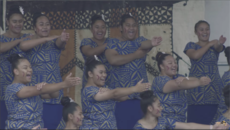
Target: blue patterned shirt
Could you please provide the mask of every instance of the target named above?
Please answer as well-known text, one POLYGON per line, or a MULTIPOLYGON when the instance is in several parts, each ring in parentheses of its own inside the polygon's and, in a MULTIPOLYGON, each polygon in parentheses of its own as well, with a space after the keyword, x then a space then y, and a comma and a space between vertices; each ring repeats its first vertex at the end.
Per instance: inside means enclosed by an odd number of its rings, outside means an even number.
MULTIPOLYGON (((110 83, 109 88, 116 89, 114 88, 120 87, 124 88, 125 87, 130 87, 134 86, 142 79, 144 79, 143 83, 144 82, 148 82, 147 74, 145 65, 146 55, 145 57, 138 59, 132 61, 123 65, 117 66, 112 66, 112 68, 110 74, 110 83)), ((110 39, 107 45, 106 49, 113 49, 117 51, 120 55, 125 55, 133 53, 141 46, 141 42, 146 41, 147 39, 143 37, 139 37, 133 41, 120 41, 119 39, 115 38, 110 39)), ((133 94, 133 96, 138 96, 135 94, 133 94)))
POLYGON ((83 120, 83 124, 81 128, 82 129, 117 129, 115 114, 115 105, 116 101, 112 100, 100 101, 96 101, 94 98, 94 97, 99 91, 99 87, 91 86, 89 87, 84 87, 81 97, 82 99, 82 106, 84 118, 83 120))
MULTIPOLYGON (((174 129, 176 125, 176 121, 172 119, 168 118, 160 117, 158 120, 158 121, 157 125, 153 128, 153 130, 157 130, 170 129, 174 129)), ((134 127, 135 130, 145 129, 147 128, 145 128, 138 122, 137 122, 134 127)))
POLYGON ((44 126, 42 118, 43 104, 42 99, 38 96, 31 97, 22 99, 17 97, 17 92, 19 92, 25 86, 24 84, 16 83, 8 86, 7 86, 6 90, 5 101, 8 114, 6 122, 6 129, 31 129, 36 126, 40 124, 41 126, 42 129, 44 126))
POLYGON ((230 85, 230 71, 226 71, 222 77, 222 82, 223 80, 224 87, 228 85, 230 85))
MULTIPOLYGON (((110 74, 111 66, 107 60, 105 54, 105 52, 101 53, 101 54, 97 56, 101 62, 105 65, 107 73, 107 75, 105 85, 109 85, 110 79, 109 81, 110 77, 110 74)), ((82 50, 81 49, 83 46, 87 46, 87 45, 92 47, 93 48, 99 47, 98 46, 96 42, 95 42, 90 38, 84 38, 81 42, 80 49, 82 55, 86 63, 87 57, 87 56, 83 54, 82 50)), ((87 79, 85 73, 85 65, 84 68, 83 77, 82 84, 82 88, 84 88, 87 82, 87 79)), ((104 43, 105 44, 109 41, 109 37, 108 39, 107 37, 104 43)))
POLYGON ((163 88, 168 81, 178 78, 179 77, 183 77, 185 76, 181 75, 178 74, 174 76, 173 79, 167 76, 159 76, 154 78, 152 85, 152 90, 153 90, 155 95, 158 97, 161 104, 163 108, 162 112, 162 117, 174 119, 178 122, 185 122, 186 118, 187 104, 187 100, 185 92, 185 90, 180 90, 169 93, 165 93, 163 92, 163 88))
MULTIPOLYGON (((43 82, 50 83, 57 83, 62 82, 62 78, 60 72, 59 62, 61 53, 61 48, 57 47, 56 43, 56 39, 46 43, 38 45, 35 47, 26 52, 28 58, 32 66, 33 71, 32 80, 30 84, 33 85, 43 82)), ((63 90, 60 90, 59 93, 59 97, 52 99, 43 99, 43 102, 48 103, 55 104, 59 104, 61 99, 63 95, 63 90)))
MULTIPOLYGON (((10 55, 15 54, 13 53, 22 54, 24 56, 26 55, 20 50, 19 45, 17 45, 11 49, 10 50, 3 53, 0 53, 0 100, 4 100, 5 91, 6 87, 12 83, 13 79, 13 75, 11 67, 11 65, 7 59, 10 55)), ((23 36, 19 38, 10 38, 3 35, 0 35, 0 42, 2 43, 11 42, 25 37, 29 35, 30 34, 23 34, 23 36)), ((1 47, 1 43, 0 45, 1 47)))
MULTIPOLYGON (((189 75, 191 77, 195 77, 199 78, 203 76, 207 76, 212 79, 211 80, 210 84, 204 87, 198 87, 187 91, 188 100, 188 104, 190 105, 213 104, 219 104, 220 100, 223 100, 223 95, 222 90, 224 86, 221 78, 219 72, 217 62, 218 62, 219 54, 221 52, 218 52, 214 49, 216 48, 211 47, 200 59, 196 60, 190 59, 191 65, 191 69, 189 75)), ((187 50, 192 49, 197 50, 203 47, 195 43, 191 42, 189 42, 186 46, 184 50, 184 52, 185 54, 187 50)))

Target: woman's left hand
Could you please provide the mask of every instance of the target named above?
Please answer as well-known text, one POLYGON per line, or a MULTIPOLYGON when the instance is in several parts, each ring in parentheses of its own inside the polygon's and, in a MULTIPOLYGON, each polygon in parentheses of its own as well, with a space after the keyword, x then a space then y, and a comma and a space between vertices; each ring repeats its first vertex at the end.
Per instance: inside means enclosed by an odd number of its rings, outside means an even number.
POLYGON ((160 37, 153 37, 152 41, 152 45, 153 47, 157 46, 161 44, 162 38, 160 37))
POLYGON ((219 43, 222 44, 224 44, 226 41, 226 37, 222 37, 224 36, 222 34, 219 39, 219 43))
POLYGON ((65 29, 64 29, 60 36, 62 42, 67 42, 69 38, 69 33, 67 33, 65 29))

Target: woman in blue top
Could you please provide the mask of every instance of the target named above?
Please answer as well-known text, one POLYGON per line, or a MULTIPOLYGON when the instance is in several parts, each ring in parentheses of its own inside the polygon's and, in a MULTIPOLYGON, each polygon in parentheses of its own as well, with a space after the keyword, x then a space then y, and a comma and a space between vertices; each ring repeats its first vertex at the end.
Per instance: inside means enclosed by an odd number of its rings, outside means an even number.
POLYGON ((4 34, 0 35, 0 107, 1 105, 0 114, 0 129, 4 129, 5 123, 5 121, 7 117, 7 112, 6 110, 4 98, 5 94, 5 90, 8 85, 12 83, 13 79, 13 76, 11 66, 7 59, 11 54, 16 53, 24 55, 24 54, 19 48, 19 43, 29 36, 26 34, 21 33, 21 32, 23 28, 23 20, 24 22, 23 13, 24 13, 22 7, 15 6, 17 7, 11 7, 6 17, 6 22, 9 29, 4 34))
POLYGON ((228 85, 224 87, 223 92, 225 103, 228 108, 228 110, 219 117, 216 121, 219 122, 225 121, 226 123, 230 124, 230 108, 229 110, 230 106, 230 84, 228 84, 228 85))
MULTIPOLYGON (((105 38, 106 30, 106 25, 104 20, 102 16, 98 15, 93 15, 91 19, 91 27, 90 29, 93 35, 93 37, 91 38, 85 38, 81 41, 80 50, 85 61, 86 61, 87 57, 88 57, 92 56, 97 55, 101 62, 105 65, 107 72, 107 76, 105 85, 108 85, 109 83, 109 75, 111 66, 109 64, 105 56, 104 52, 108 42, 109 38, 105 38)), ((85 73, 83 73, 82 88, 86 86, 84 85, 87 83, 87 79, 85 73)), ((85 71, 85 68, 84 69, 85 71)))
MULTIPOLYGON (((222 77, 223 82, 224 86, 226 86, 230 84, 230 70, 226 71, 222 77)), ((227 59, 228 64, 230 67, 230 46, 226 47, 226 48, 224 52, 225 52, 225 55, 227 59)))
MULTIPOLYGON (((131 15, 125 14, 121 17, 120 28, 122 36, 118 38, 111 38, 108 43, 106 49, 105 54, 108 61, 112 67, 110 73, 110 83, 109 87, 113 89, 117 87, 130 87, 135 85, 142 79, 144 79, 144 82, 148 82, 147 74, 145 66, 146 55, 152 47, 159 45, 161 41, 161 37, 155 37, 151 40, 141 37, 136 38, 138 31, 138 23, 131 15)), ((116 113, 117 123, 118 129, 132 129, 137 120, 141 118, 141 111, 139 107, 139 95, 134 94, 129 98, 133 100, 128 100, 124 102, 117 103, 116 108, 116 113)))
POLYGON ((221 91, 224 86, 221 78, 219 72, 217 63, 218 63, 219 54, 225 49, 224 45, 226 38, 222 36, 218 39, 220 40, 215 40, 209 41, 210 31, 210 25, 205 21, 200 21, 195 24, 195 33, 198 38, 198 43, 190 42, 185 46, 184 52, 190 59, 191 65, 191 69, 189 75, 191 77, 197 77, 199 78, 203 76, 207 76, 211 78, 211 83, 206 86, 201 86, 187 91, 188 99, 188 122, 193 122, 205 124, 213 123, 215 121, 219 114, 224 112, 228 108, 224 104, 224 100, 222 91, 221 91))
MULTIPOLYGON (((41 82, 53 83, 57 83, 62 82, 62 76, 61 78, 59 63, 61 51, 64 49, 66 42, 69 38, 69 33, 65 33, 65 29, 60 36, 49 36, 49 34, 51 26, 48 17, 41 13, 35 13, 33 17, 34 30, 35 30, 36 35, 35 35, 29 39, 20 43, 20 50, 25 51, 34 71, 34 75, 32 76, 32 80, 31 85, 34 85, 41 82)), ((62 106, 60 103, 61 98, 63 95, 63 90, 61 90, 54 93, 49 94, 45 95, 50 98, 48 99, 43 99, 44 105, 44 123, 46 128, 51 129, 56 129, 61 120, 62 116, 61 117, 62 106)))
POLYGON ((8 86, 7 87, 5 93, 5 101, 8 113, 5 130, 6 129, 30 129, 38 125, 39 125, 43 128, 44 124, 43 123, 42 117, 43 105, 42 99, 46 99, 51 97, 49 97, 44 94, 47 94, 55 92, 65 88, 72 87, 80 83, 80 78, 75 77, 71 77, 70 73, 66 78, 64 82, 57 83, 53 84, 40 83, 35 86, 27 86, 26 84, 30 83, 33 72, 31 66, 31 65, 28 60, 21 55, 19 54, 12 54, 8 59, 11 64, 12 64, 12 68, 14 76, 14 78, 13 83, 8 86))
POLYGON ((147 90, 149 89, 150 85, 149 83, 142 83, 143 80, 139 81, 136 85, 132 87, 124 88, 109 89, 104 87, 105 83, 106 77, 107 76, 105 67, 102 62, 100 62, 96 56, 95 60, 94 57, 91 57, 87 59, 86 64, 86 70, 85 72, 88 79, 87 82, 86 86, 83 88, 81 97, 82 99, 82 105, 84 117, 83 122, 81 129, 117 129, 117 125, 115 115, 115 102, 118 101, 122 101, 127 100, 129 95, 147 90), (106 89, 106 91, 103 90, 106 89))
POLYGON ((158 52, 156 56, 157 64, 160 72, 160 76, 154 78, 152 85, 152 89, 157 97, 158 97, 163 107, 162 114, 163 117, 168 118, 172 118, 176 121, 180 122, 184 122, 186 121, 187 101, 185 90, 194 88, 200 86, 206 85, 210 83, 210 78, 206 77, 202 77, 199 79, 190 77, 185 78, 183 75, 177 74, 177 64, 175 60, 172 55, 162 52, 158 52))
POLYGON ((62 105, 64 106, 63 109, 62 113, 63 119, 64 120, 66 125, 65 129, 67 130, 72 129, 80 129, 78 128, 82 125, 82 121, 84 117, 83 114, 81 107, 70 98, 68 97, 62 97, 61 102, 62 105))
POLYGON ((144 117, 138 121, 134 127, 134 129, 162 129, 160 130, 167 129, 225 129, 228 127, 220 124, 210 125, 205 125, 193 123, 187 123, 179 122, 171 118, 162 117, 161 114, 162 109, 161 104, 158 98, 154 95, 152 90, 148 90, 148 91, 143 92, 139 95, 141 96, 141 101, 140 105, 143 113, 144 113, 144 117))

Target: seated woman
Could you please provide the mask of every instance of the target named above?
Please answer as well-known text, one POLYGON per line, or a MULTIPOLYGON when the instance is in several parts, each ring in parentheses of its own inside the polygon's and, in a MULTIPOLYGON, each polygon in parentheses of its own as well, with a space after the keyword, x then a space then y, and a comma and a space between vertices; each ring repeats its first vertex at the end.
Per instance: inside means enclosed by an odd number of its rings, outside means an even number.
POLYGON ((8 58, 9 62, 12 64, 12 68, 14 77, 13 83, 8 86, 7 85, 5 96, 5 101, 8 113, 8 116, 6 121, 6 125, 5 129, 31 129, 36 126, 40 125, 42 129, 44 126, 42 118, 43 114, 43 104, 42 99, 44 99, 49 98, 42 94, 47 94, 55 92, 65 88, 72 87, 79 84, 81 82, 80 78, 76 77, 71 77, 71 73, 67 76, 63 82, 51 84, 42 83, 38 84, 35 86, 26 86, 26 84, 30 83, 33 72, 31 68, 31 65, 27 59, 23 57, 19 54, 13 54, 8 58))
POLYGON ((117 127, 115 115, 115 105, 116 101, 123 101, 128 99, 129 97, 128 96, 134 93, 138 93, 149 89, 151 84, 147 83, 142 83, 143 80, 139 81, 136 85, 136 86, 125 88, 120 88, 118 85, 118 88, 114 89, 102 88, 105 84, 105 80, 107 75, 105 67, 102 62, 98 61, 97 57, 91 57, 87 59, 86 64, 86 75, 88 79, 86 85, 82 91, 82 105, 84 117, 83 122, 81 129, 117 129, 117 127), (105 89, 106 91, 103 90, 105 89))
POLYGON ((134 127, 134 129, 226 129, 230 126, 228 125, 224 126, 226 125, 220 124, 218 123, 213 126, 214 125, 205 125, 194 123, 187 123, 179 122, 173 119, 174 118, 161 117, 161 113, 162 109, 159 99, 154 95, 152 90, 148 90, 148 91, 143 92, 140 94, 141 98, 141 108, 144 114, 144 117, 138 121, 134 127))
POLYGON ((70 129, 80 129, 78 128, 82 125, 82 121, 84 117, 82 111, 81 107, 70 98, 68 97, 62 97, 61 102, 62 105, 64 106, 63 109, 62 115, 66 125, 65 129, 67 130, 70 129))
POLYGON ((221 122, 224 121, 228 123, 229 125, 230 123, 230 108, 229 110, 230 104, 230 84, 226 86, 225 86, 223 90, 224 97, 225 99, 225 103, 228 108, 228 110, 222 115, 221 115, 217 121, 217 122, 221 122))
POLYGON ((202 77, 199 79, 192 77, 187 78, 187 79, 182 75, 177 74, 177 65, 175 60, 172 55, 166 53, 158 52, 156 56, 157 64, 160 72, 160 76, 156 77, 153 81, 152 88, 155 94, 159 99, 163 107, 162 113, 162 117, 163 116, 167 118, 174 118, 176 121, 181 122, 185 122, 186 118, 187 104, 187 98, 185 94, 185 90, 193 88, 200 86, 204 86, 207 85, 211 82, 210 78, 206 77, 202 77))

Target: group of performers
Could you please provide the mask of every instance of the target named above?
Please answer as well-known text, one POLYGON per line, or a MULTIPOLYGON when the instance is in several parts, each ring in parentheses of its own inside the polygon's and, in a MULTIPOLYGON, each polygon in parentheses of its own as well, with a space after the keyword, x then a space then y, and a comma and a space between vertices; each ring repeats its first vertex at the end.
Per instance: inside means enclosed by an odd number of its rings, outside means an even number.
POLYGON ((69 34, 65 30, 58 36, 49 36, 51 27, 49 19, 45 14, 37 13, 33 15, 33 23, 35 35, 21 33, 23 26, 23 12, 19 7, 10 9, 7 15, 7 21, 8 31, 0 36, 0 80, 1 122, 4 121, 5 129, 39 129, 43 128, 54 129, 167 129, 228 129, 230 122, 230 103, 229 99, 230 91, 230 70, 226 71, 221 79, 217 65, 219 54, 224 51, 230 66, 230 47, 225 47, 224 45, 226 38, 222 36, 217 40, 209 41, 210 31, 210 25, 205 21, 200 21, 195 24, 195 33, 198 38, 198 42, 189 42, 185 47, 184 52, 189 58, 191 62, 191 69, 188 78, 183 75, 177 74, 177 64, 174 58, 170 53, 164 52, 158 52, 156 56, 157 63, 160 73, 153 81, 148 81, 145 65, 146 57, 147 53, 153 48, 161 44, 162 38, 158 36, 151 39, 147 39, 142 36, 137 38, 138 28, 138 23, 132 15, 128 14, 122 15, 119 28, 121 32, 121 37, 115 38, 106 38, 106 24, 102 16, 98 15, 92 16, 90 29, 93 35, 93 38, 86 38, 81 41, 80 49, 85 61, 84 72, 82 79, 78 77, 72 77, 70 72, 63 82, 61 79, 59 63, 60 55, 66 44, 69 38, 69 34), (63 89, 75 86, 82 83, 81 97, 82 101, 82 108, 69 97, 63 97, 63 89))

